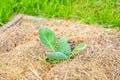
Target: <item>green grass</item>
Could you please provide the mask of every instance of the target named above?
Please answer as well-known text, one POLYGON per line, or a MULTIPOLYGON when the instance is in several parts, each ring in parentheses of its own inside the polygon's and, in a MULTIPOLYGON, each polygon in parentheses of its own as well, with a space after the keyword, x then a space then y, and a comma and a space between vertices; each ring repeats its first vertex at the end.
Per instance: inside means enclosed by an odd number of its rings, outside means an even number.
POLYGON ((111 27, 116 27, 120 28, 120 6, 117 6, 116 4, 117 0, 0 0, 0 23, 1 25, 9 20, 14 14, 19 13, 31 15, 36 16, 50 17, 48 18, 54 17, 67 19, 72 18, 78 20, 79 20, 88 24, 99 23, 97 24, 105 25, 109 25, 111 27))

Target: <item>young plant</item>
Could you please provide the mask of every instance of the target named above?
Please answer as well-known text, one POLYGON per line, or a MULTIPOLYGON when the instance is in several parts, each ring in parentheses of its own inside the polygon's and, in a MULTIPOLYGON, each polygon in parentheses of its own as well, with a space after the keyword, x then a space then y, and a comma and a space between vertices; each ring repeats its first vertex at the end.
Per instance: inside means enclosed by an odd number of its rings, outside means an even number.
POLYGON ((85 48, 86 46, 86 44, 84 43, 78 44, 73 50, 72 52, 71 49, 70 45, 67 41, 67 38, 64 36, 61 37, 57 45, 56 42, 56 38, 55 33, 51 30, 47 28, 40 28, 38 32, 39 38, 42 44, 47 48, 51 50, 51 52, 47 52, 46 55, 48 59, 52 61, 52 63, 56 63, 62 61, 60 60, 65 60, 69 58, 73 55, 79 52, 80 50, 85 48))

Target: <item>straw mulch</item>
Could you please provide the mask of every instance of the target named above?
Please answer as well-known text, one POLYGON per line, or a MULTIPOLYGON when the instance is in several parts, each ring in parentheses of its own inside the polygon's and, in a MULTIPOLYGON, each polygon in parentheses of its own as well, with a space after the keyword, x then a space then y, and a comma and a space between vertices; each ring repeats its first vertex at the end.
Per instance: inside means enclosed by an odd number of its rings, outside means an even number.
POLYGON ((67 20, 63 20, 52 19, 48 20, 44 20, 40 22, 30 21, 24 21, 24 20, 13 26, 9 28, 4 32, 0 32, 0 80, 120 80, 120 37, 119 30, 115 29, 105 28, 101 27, 98 25, 88 25, 73 21, 67 20), (81 51, 70 59, 66 60, 62 62, 61 63, 48 65, 41 61, 37 59, 34 55, 38 55, 42 57, 44 59, 46 59, 45 53, 49 50, 43 46, 39 40, 37 33, 37 32, 40 27, 47 27, 54 31, 56 33, 57 39, 58 40, 61 36, 65 35, 68 39, 68 41, 71 45, 71 47, 73 47, 79 43, 83 42, 87 44, 87 48, 81 51))

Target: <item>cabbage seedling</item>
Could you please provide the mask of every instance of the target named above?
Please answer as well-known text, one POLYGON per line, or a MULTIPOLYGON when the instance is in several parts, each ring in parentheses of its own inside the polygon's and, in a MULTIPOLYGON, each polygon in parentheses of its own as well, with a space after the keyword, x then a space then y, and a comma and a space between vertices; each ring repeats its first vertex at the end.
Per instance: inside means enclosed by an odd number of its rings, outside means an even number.
POLYGON ((61 37, 57 45, 56 42, 56 38, 55 33, 51 30, 47 28, 40 28, 38 32, 38 35, 41 42, 45 47, 51 50, 51 52, 47 52, 46 55, 49 60, 52 60, 52 63, 56 63, 61 61, 64 60, 68 59, 69 58, 73 55, 79 52, 80 50, 85 48, 86 46, 86 44, 85 43, 81 43, 76 46, 73 50, 72 52, 71 49, 70 45, 67 41, 67 38, 64 36, 61 37))

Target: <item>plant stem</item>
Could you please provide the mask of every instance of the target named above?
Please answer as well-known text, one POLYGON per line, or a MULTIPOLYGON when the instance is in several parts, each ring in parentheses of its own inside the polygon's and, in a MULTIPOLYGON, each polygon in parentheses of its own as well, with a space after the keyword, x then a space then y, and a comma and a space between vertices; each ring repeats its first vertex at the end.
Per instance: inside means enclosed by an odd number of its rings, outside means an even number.
POLYGON ((51 64, 40 57, 41 56, 36 55, 35 57, 41 61, 42 61, 47 64, 51 64))

